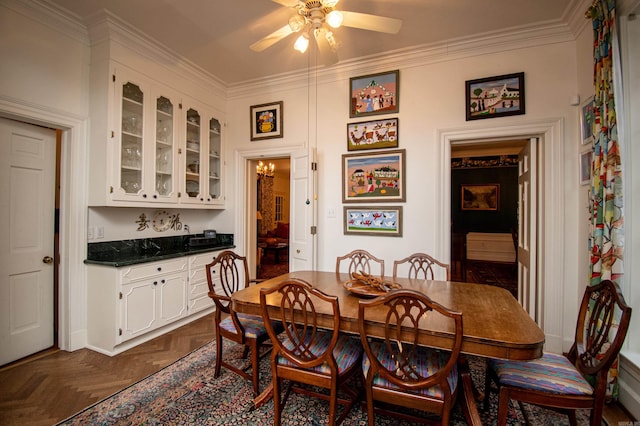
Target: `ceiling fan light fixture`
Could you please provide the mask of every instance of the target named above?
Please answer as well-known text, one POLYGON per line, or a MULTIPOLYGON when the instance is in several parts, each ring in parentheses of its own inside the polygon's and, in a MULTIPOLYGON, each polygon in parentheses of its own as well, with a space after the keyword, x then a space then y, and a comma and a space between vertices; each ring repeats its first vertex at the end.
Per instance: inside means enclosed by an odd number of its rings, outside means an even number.
POLYGON ((293 32, 298 32, 306 25, 306 21, 305 20, 302 16, 298 15, 293 15, 289 20, 289 26, 293 32))
POLYGON ((300 52, 301 53, 305 53, 308 47, 309 43, 309 37, 307 33, 302 33, 298 38, 294 44, 294 49, 300 52))
POLYGON ((334 10, 327 14, 325 19, 328 25, 333 28, 339 28, 341 25, 343 21, 343 15, 340 11, 336 10, 334 10))
POLYGON ((327 31, 325 35, 325 37, 331 49, 335 51, 337 47, 337 43, 336 39, 334 35, 331 31, 327 31))

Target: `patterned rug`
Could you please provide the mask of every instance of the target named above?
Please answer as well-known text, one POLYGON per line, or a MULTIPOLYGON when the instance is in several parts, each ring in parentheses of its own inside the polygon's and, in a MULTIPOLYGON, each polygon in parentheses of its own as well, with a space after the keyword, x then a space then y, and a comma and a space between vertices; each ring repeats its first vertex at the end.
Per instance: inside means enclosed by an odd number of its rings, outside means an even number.
MULTIPOLYGON (((252 401, 252 388, 249 382, 224 369, 218 379, 213 378, 214 361, 216 354, 215 342, 210 342, 156 373, 93 405, 60 423, 60 425, 257 425, 269 425, 273 423, 273 402, 270 401, 258 409, 254 409, 252 401)), ((316 425, 325 424, 328 413, 328 402, 292 393, 285 406, 283 416, 283 425, 316 425)), ((560 425, 568 424, 568 419, 553 412, 530 406, 526 406, 531 424, 560 425)), ((348 426, 367 425, 366 409, 358 405, 349 414, 343 424, 348 426)), ((484 360, 472 357, 470 361, 474 382, 480 390, 484 386, 484 360)), ((495 424, 495 414, 497 410, 497 395, 491 393, 491 407, 486 413, 479 404, 483 424, 495 424)), ((508 425, 524 425, 524 418, 517 405, 512 403, 509 412, 508 425)), ((269 357, 265 356, 261 363, 261 390, 270 382, 269 357)), ((241 353, 241 346, 229 344, 225 349, 225 358, 236 359, 241 353)), ((408 425, 408 423, 376 415, 376 425, 408 425)), ((466 425, 459 407, 454 407, 451 425, 466 425)), ((578 412, 578 424, 588 424, 588 412, 578 412)), ((352 386, 360 386, 357 381, 352 386)))

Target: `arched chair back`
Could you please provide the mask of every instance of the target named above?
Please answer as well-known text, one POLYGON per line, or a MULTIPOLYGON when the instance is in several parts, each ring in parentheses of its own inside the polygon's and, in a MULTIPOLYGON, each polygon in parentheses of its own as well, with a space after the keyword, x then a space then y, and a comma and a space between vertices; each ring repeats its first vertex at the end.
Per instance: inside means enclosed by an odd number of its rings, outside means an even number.
POLYGON ((403 259, 394 261, 393 272, 393 278, 398 277, 401 270, 406 272, 406 277, 414 279, 421 279, 434 280, 438 276, 437 272, 441 270, 445 273, 441 278, 445 278, 448 282, 450 279, 450 269, 449 265, 439 261, 427 254, 423 253, 414 253, 403 259))
POLYGON ((356 249, 345 255, 337 257, 336 264, 336 273, 340 273, 342 271, 346 272, 351 276, 351 272, 364 272, 370 275, 376 275, 382 277, 384 276, 384 260, 378 258, 374 256, 366 250, 356 249), (347 267, 342 268, 343 264, 347 267))
MULTIPOLYGON (((458 377, 457 364, 462 344, 463 332, 462 314, 451 310, 433 301, 421 292, 410 290, 395 290, 371 300, 359 301, 358 323, 361 339, 365 352, 362 365, 367 399, 368 422, 370 426, 375 424, 374 413, 379 412, 406 418, 406 410, 388 409, 389 405, 431 412, 440 416, 442 424, 448 423, 458 390, 458 377), (384 339, 369 338, 368 327, 383 327, 384 339), (431 325, 441 333, 447 334, 445 338, 436 332, 430 336, 421 332, 421 328, 431 325), (438 347, 446 346, 443 351, 423 345, 431 340, 438 341, 438 347), (388 405, 384 406, 376 405, 377 400, 388 405), (383 324, 376 323, 383 319, 383 324)), ((419 417, 410 420, 421 422, 419 417)))
MULTIPOLYGON (((518 400, 523 416, 528 417, 522 402, 545 407, 568 414, 571 424, 576 424, 575 409, 590 409, 590 425, 601 425, 609 369, 617 358, 627 333, 632 310, 626 303, 617 284, 609 280, 605 280, 598 284, 585 289, 578 317, 574 342, 566 357, 562 355, 545 352, 540 359, 529 361, 515 361, 491 360, 488 364, 485 388, 486 393, 492 390, 491 384, 495 381, 499 390, 498 425, 506 425, 509 399, 518 400)), ((485 407, 488 407, 488 396, 485 396, 485 407)))
MULTIPOLYGON (((246 257, 237 254, 230 250, 225 250, 215 257, 213 261, 206 265, 206 274, 209 291, 208 295, 214 301, 216 308, 214 316, 217 350, 214 377, 218 378, 222 366, 252 382, 254 395, 257 396, 259 392, 259 369, 260 347, 269 337, 260 316, 244 314, 238 314, 232 309, 231 300, 232 294, 249 286, 251 282, 249 275, 246 257), (246 367, 242 368, 233 363, 226 362, 223 358, 223 337, 239 344, 244 345, 243 358, 247 357, 249 351, 251 351, 251 363, 246 367), (251 367, 251 372, 246 371, 251 367)), ((279 325, 275 324, 274 329, 281 329, 279 325)))
POLYGON ((274 346, 271 358, 274 394, 274 424, 279 426, 288 392, 282 397, 283 379, 308 387, 295 386, 291 388, 296 392, 321 398, 329 401, 329 425, 338 424, 344 419, 357 399, 357 394, 351 389, 343 386, 350 377, 359 371, 362 349, 358 339, 339 332, 340 312, 337 296, 330 296, 312 287, 308 282, 297 279, 288 279, 271 288, 262 288, 260 292, 260 303, 264 321, 274 346), (332 319, 330 328, 320 328, 318 322, 320 314, 329 315, 332 319), (280 323, 285 327, 281 338, 277 339, 277 331, 269 324, 280 323), (336 422, 336 406, 339 402, 347 405, 336 422), (346 400, 338 400, 338 391, 341 387, 348 396, 346 400), (325 388, 329 393, 317 392, 313 387, 325 388), (267 298, 277 301, 275 305, 267 304, 267 298))

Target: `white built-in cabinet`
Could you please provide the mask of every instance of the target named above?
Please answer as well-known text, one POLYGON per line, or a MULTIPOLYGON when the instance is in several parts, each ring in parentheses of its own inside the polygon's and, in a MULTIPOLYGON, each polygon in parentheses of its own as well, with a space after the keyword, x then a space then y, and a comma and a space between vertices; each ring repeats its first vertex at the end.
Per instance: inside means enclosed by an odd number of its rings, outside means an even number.
POLYGON ((190 321, 189 317, 197 318, 197 314, 204 314, 213 310, 214 304, 208 295, 205 265, 213 260, 217 252, 209 252, 161 261, 139 264, 123 267, 115 267, 91 264, 87 265, 88 281, 88 346, 111 355, 156 336, 152 333, 172 324, 181 324, 190 321))
POLYGON ((223 162, 223 122, 221 116, 204 103, 182 94, 138 72, 123 65, 111 63, 109 76, 98 73, 92 77, 96 100, 92 103, 106 102, 107 108, 92 107, 92 116, 97 128, 92 133, 90 154, 91 158, 90 205, 149 207, 224 208, 223 162), (100 83, 107 76, 108 90, 100 92, 100 83))

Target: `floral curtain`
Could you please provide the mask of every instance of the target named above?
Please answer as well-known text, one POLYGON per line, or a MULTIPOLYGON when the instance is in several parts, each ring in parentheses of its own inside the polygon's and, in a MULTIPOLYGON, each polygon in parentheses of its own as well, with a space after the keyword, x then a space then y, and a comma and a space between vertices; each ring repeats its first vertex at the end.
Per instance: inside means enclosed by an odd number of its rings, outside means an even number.
MULTIPOLYGON (((590 247, 591 254, 590 271, 590 284, 594 285, 605 279, 617 280, 623 276, 623 247, 624 249, 622 167, 618 137, 614 90, 613 54, 616 54, 613 41, 615 29, 615 0, 595 0, 588 12, 593 24, 594 48, 594 80, 595 92, 593 108, 595 114, 593 131, 594 135, 591 192, 590 220, 591 224, 590 247)), ((610 372, 608 395, 613 398, 617 398, 617 371, 618 365, 617 360, 610 372)))

